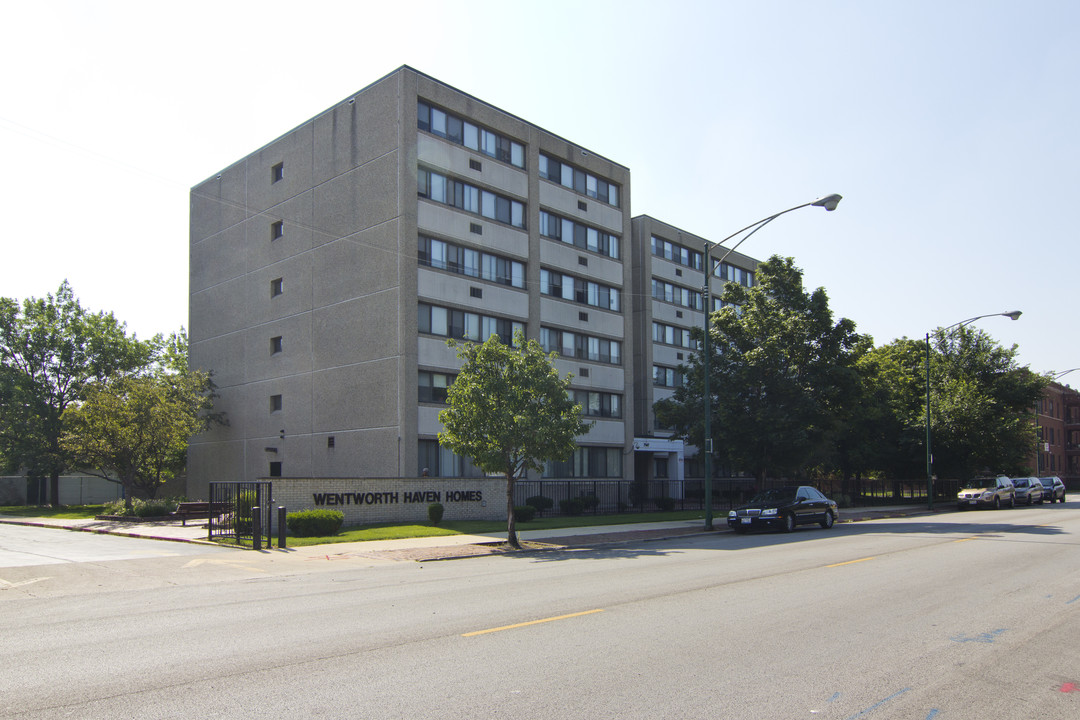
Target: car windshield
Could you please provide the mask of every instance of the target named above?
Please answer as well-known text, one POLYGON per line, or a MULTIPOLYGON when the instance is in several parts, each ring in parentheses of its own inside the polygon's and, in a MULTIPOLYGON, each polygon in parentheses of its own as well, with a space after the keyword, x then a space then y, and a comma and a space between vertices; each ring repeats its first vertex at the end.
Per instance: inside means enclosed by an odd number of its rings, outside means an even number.
POLYGON ((966 488, 979 489, 996 486, 996 481, 992 478, 984 478, 982 479, 975 479, 967 482, 964 486, 966 488))
POLYGON ((795 499, 796 492, 796 488, 774 488, 762 492, 755 496, 751 502, 775 502, 780 503, 787 502, 791 502, 795 499))
POLYGON ((1050 478, 1040 478, 1040 480, 1041 484, 1047 487, 1052 487, 1054 484, 1052 479, 1050 478))
POLYGON ((1018 479, 1013 482, 1017 488, 1024 488, 1028 487, 1028 480, 1024 479, 1018 479))

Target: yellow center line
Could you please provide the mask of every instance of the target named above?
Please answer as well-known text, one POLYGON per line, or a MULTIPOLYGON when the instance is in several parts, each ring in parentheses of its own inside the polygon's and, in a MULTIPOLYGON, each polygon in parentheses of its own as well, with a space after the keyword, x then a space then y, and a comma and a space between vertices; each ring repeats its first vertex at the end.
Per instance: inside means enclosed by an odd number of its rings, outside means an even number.
POLYGON ((857 563, 875 559, 876 556, 872 556, 864 558, 848 561, 833 564, 825 566, 828 568, 831 568, 857 563))
POLYGON ((964 542, 973 540, 978 539, 977 535, 976 537, 973 537, 963 538, 953 541, 958 543, 960 542, 964 542))
POLYGON ((602 612, 605 610, 601 609, 595 609, 587 611, 563 615, 531 621, 510 625, 482 630, 463 634, 462 637, 471 637, 496 632, 524 627, 549 622, 577 617, 602 612))

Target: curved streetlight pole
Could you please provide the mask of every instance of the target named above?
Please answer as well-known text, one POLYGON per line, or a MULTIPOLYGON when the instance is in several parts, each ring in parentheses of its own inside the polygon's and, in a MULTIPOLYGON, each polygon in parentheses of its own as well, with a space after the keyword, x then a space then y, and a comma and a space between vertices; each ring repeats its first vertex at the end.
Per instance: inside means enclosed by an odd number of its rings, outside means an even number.
POLYGON ((713 448, 711 433, 711 410, 709 329, 710 305, 710 280, 715 271, 734 250, 760 229, 782 215, 806 207, 822 207, 829 211, 834 211, 843 196, 834 193, 781 211, 749 225, 735 232, 718 242, 710 244, 715 248, 740 235, 747 233, 714 264, 711 254, 709 240, 704 240, 703 269, 705 273, 702 295, 704 320, 703 325, 704 334, 702 347, 704 379, 703 396, 705 413, 703 438, 704 446, 701 450, 704 454, 705 485, 704 489, 705 503, 705 530, 713 530, 712 493, 712 466, 711 459, 713 448))
MULTIPOLYGON (((931 405, 930 382, 930 333, 928 332, 925 337, 926 402, 926 460, 928 509, 933 511, 933 501, 934 497, 933 486, 931 437, 931 405)), ((999 316, 1009 317, 1013 321, 1017 320, 1023 313, 1018 310, 1008 312, 987 314, 964 320, 941 329, 940 333, 944 333, 954 328, 962 327, 983 318, 999 316)))
POLYGON ((1080 367, 1079 367, 1059 372, 1053 372, 1050 374, 1052 380, 1056 380, 1065 375, 1075 371, 1080 370, 1080 367))

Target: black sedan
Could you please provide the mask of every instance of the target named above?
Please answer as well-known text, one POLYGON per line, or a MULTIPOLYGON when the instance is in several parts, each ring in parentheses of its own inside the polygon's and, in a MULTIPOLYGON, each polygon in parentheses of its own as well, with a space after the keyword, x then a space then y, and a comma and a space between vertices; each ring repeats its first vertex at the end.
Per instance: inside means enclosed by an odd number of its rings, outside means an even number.
POLYGON ((817 523, 823 528, 831 528, 839 515, 838 505, 811 486, 788 486, 767 490, 757 495, 747 504, 729 512, 727 525, 737 532, 765 528, 777 528, 790 533, 797 525, 817 523))

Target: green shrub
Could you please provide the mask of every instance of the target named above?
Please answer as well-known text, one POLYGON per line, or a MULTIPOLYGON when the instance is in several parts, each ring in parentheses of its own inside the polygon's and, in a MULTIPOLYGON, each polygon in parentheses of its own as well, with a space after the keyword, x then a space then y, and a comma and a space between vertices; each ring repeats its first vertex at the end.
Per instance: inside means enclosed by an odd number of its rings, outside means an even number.
POLYGON ((655 503, 660 510, 665 512, 674 510, 675 506, 675 501, 673 498, 665 497, 655 498, 655 503))
POLYGON ((585 508, 585 502, 580 498, 570 498, 568 499, 560 500, 559 504, 562 512, 569 515, 581 515, 585 508))
POLYGON ((440 503, 430 503, 427 509, 428 519, 432 524, 437 526, 442 519, 444 514, 444 506, 440 503))
POLYGON ((296 537, 323 537, 337 535, 344 521, 344 514, 340 511, 319 509, 317 510, 306 510, 293 512, 286 515, 286 525, 290 533, 296 537))
POLYGON ((125 499, 117 500, 105 504, 103 514, 124 517, 136 517, 140 518, 155 517, 164 517, 175 511, 180 500, 176 498, 142 499, 136 498, 131 500, 131 508, 127 507, 125 499))
POLYGON ((525 504, 527 505, 515 506, 513 510, 515 521, 525 523, 532 521, 535 516, 537 511, 535 507, 529 504, 525 504))
POLYGON ((545 511, 551 509, 554 505, 554 500, 545 496, 539 495, 537 496, 533 496, 526 499, 526 505, 533 507, 536 510, 537 514, 541 514, 545 511))
POLYGON ((599 506, 600 500, 595 494, 591 493, 587 495, 582 495, 580 499, 582 500, 584 508, 588 510, 595 510, 599 506))

